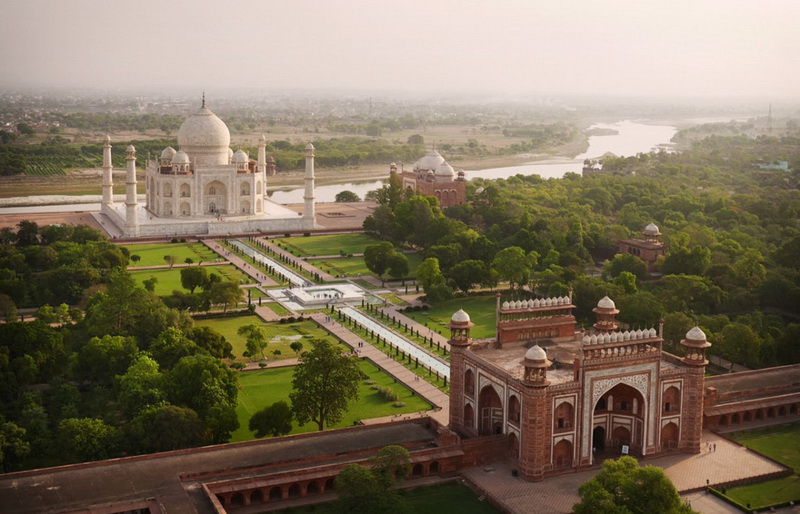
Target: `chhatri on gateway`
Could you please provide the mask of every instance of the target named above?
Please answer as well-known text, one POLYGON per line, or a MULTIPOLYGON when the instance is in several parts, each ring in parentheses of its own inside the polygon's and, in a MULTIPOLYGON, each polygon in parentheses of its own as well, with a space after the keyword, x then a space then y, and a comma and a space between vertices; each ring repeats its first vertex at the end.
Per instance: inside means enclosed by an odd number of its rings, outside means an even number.
POLYGON ((266 137, 259 137, 257 160, 253 160, 241 149, 234 152, 230 147, 230 133, 226 124, 207 107, 204 98, 200 109, 184 121, 178 132, 179 151, 166 147, 159 159, 148 164, 146 172, 146 198, 144 204, 140 204, 137 197, 136 150, 132 145, 127 148, 126 198, 124 203, 114 203, 110 138, 106 136, 103 148, 103 178, 101 211, 94 216, 103 224, 108 219, 125 237, 190 235, 225 235, 234 233, 309 230, 315 228, 314 161, 314 147, 310 142, 306 147, 306 169, 303 213, 298 213, 270 201, 266 194, 269 164, 266 154, 266 137))

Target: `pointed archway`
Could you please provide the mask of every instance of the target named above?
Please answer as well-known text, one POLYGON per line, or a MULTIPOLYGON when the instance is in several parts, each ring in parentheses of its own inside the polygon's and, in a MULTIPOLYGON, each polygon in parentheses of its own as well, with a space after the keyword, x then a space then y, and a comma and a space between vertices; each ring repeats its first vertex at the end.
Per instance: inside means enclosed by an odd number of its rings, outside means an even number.
POLYGON ((503 404, 498 394, 492 386, 486 386, 481 391, 479 397, 479 413, 480 417, 479 424, 479 435, 497 435, 503 433, 503 404))

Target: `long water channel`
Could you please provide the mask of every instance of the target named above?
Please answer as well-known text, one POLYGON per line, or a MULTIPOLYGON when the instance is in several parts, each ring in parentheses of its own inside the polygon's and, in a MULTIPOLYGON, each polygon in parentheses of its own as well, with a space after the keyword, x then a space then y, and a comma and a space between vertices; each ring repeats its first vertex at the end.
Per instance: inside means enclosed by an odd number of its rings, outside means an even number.
POLYGON ((257 262, 266 266, 271 267, 286 278, 290 282, 295 286, 306 287, 314 284, 300 275, 290 270, 278 262, 249 246, 239 240, 231 240, 230 243, 252 258, 257 262))
POLYGON ((385 340, 411 356, 413 358, 417 359, 427 367, 449 379, 450 375, 449 365, 426 352, 417 346, 409 342, 354 308, 350 307, 343 307, 338 310, 343 314, 354 320, 363 327, 375 333, 385 340))

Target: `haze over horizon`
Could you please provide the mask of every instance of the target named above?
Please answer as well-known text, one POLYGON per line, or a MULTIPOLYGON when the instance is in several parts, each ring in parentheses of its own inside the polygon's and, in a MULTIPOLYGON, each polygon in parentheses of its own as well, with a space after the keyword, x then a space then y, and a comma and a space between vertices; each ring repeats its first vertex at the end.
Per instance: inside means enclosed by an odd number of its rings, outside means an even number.
POLYGON ((397 91, 419 94, 563 95, 795 99, 800 88, 800 67, 796 65, 800 41, 795 25, 800 16, 800 1, 784 0, 766 2, 705 0, 658 3, 618 0, 604 2, 504 0, 500 1, 410 0, 394 3, 345 0, 338 2, 240 0, 233 2, 198 0, 111 2, 96 0, 30 0, 6 4, 0 23, 0 88, 77 88, 125 90, 147 89, 218 90, 352 90, 397 91))

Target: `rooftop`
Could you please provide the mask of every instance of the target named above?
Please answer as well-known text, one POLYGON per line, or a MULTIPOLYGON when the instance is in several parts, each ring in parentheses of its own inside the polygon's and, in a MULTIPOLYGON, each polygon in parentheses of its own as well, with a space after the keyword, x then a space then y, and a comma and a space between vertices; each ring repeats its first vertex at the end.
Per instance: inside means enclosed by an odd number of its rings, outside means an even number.
POLYGON ((435 432, 415 423, 393 423, 233 444, 50 468, 0 475, 0 503, 5 514, 84 510, 90 506, 103 506, 123 504, 155 498, 167 513, 212 513, 212 506, 196 483, 203 474, 218 480, 221 474, 240 476, 249 468, 278 465, 302 467, 310 465, 305 459, 320 460, 343 459, 347 454, 372 449, 376 450, 391 444, 400 444, 414 449, 428 446, 435 441, 435 432))

